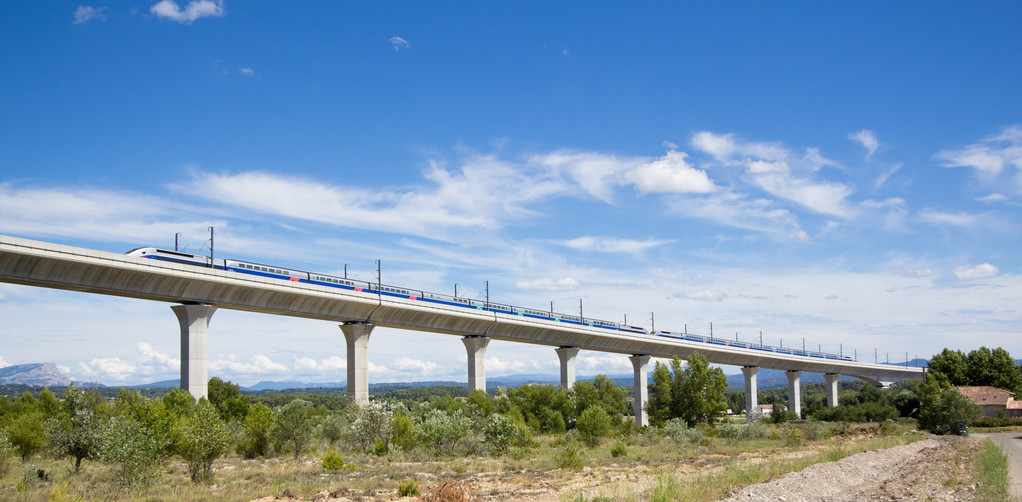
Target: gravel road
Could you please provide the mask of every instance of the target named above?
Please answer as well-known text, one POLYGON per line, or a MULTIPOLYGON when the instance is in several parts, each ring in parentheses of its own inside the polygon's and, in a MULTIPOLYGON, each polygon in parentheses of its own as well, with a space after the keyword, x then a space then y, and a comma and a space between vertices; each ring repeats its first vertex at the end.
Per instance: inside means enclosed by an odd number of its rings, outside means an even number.
POLYGON ((724 502, 743 502, 769 500, 791 502, 825 501, 829 502, 878 501, 953 501, 972 500, 974 487, 970 482, 973 470, 971 458, 979 443, 978 439, 945 436, 931 438, 911 444, 883 450, 861 453, 833 462, 817 464, 766 483, 747 487, 724 502))

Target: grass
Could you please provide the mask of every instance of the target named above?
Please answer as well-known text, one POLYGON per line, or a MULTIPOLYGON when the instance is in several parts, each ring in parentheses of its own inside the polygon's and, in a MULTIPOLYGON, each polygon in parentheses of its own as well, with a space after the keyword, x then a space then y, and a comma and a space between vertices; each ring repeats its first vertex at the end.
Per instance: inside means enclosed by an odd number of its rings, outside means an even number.
POLYGON ((1009 487, 1010 481, 1008 458, 1004 451, 990 439, 986 439, 981 448, 974 458, 976 465, 976 473, 973 481, 977 484, 976 500, 993 502, 998 501, 1006 501, 1010 499, 1009 487))
POLYGON ((115 480, 114 467, 97 461, 85 460, 80 474, 73 474, 70 461, 35 457, 24 463, 15 458, 0 483, 0 499, 32 501, 69 501, 122 500, 152 502, 185 500, 250 501, 261 497, 291 494, 310 500, 321 492, 362 500, 392 500, 415 490, 438 501, 454 493, 468 494, 468 479, 480 474, 501 484, 505 492, 492 494, 499 498, 513 498, 522 488, 535 488, 539 484, 554 490, 565 490, 563 500, 583 502, 610 500, 638 501, 669 500, 714 500, 728 495, 735 488, 803 468, 814 463, 829 461, 870 449, 883 448, 914 441, 918 436, 875 437, 853 431, 858 436, 851 442, 846 436, 804 441, 799 448, 792 448, 781 435, 738 442, 712 438, 679 445, 666 438, 653 438, 636 435, 606 441, 594 450, 550 436, 535 437, 536 443, 518 454, 499 457, 469 456, 437 459, 419 452, 393 451, 384 456, 345 451, 343 456, 323 446, 316 457, 310 453, 297 462, 290 456, 248 460, 235 456, 215 462, 213 479, 207 483, 192 484, 185 463, 172 459, 163 462, 148 486, 122 487, 115 480), (581 474, 575 469, 593 469, 598 485, 577 493, 563 487, 573 485, 581 474), (330 466, 342 462, 341 470, 324 469, 324 458, 337 456, 330 466), (39 479, 39 468, 48 473, 48 479, 39 479))

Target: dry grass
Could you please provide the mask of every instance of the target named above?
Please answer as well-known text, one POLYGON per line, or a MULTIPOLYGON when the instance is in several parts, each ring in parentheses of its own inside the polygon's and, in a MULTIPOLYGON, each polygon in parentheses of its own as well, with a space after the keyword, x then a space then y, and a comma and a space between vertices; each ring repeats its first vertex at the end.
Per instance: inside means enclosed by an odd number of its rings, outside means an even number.
POLYGON ((668 439, 649 441, 637 436, 627 440, 607 440, 598 448, 581 450, 583 466, 579 471, 558 469, 558 457, 563 441, 552 437, 539 437, 528 455, 513 457, 460 457, 434 460, 414 453, 395 453, 382 457, 345 452, 345 470, 325 471, 320 456, 307 456, 297 463, 291 457, 245 460, 235 456, 215 462, 213 480, 208 483, 192 484, 185 463, 174 460, 165 461, 147 485, 128 488, 117 484, 113 467, 96 461, 85 461, 79 474, 73 474, 70 461, 36 457, 25 463, 15 460, 7 474, 0 479, 0 500, 49 501, 123 500, 144 502, 273 500, 275 496, 307 501, 330 499, 374 501, 399 499, 399 484, 415 480, 422 493, 422 500, 451 501, 484 499, 583 500, 668 500, 680 493, 684 500, 710 500, 725 495, 737 486, 754 483, 819 462, 831 460, 865 450, 892 446, 914 440, 915 436, 871 437, 866 434, 806 442, 796 449, 786 445, 782 438, 731 442, 708 437, 698 443, 678 445, 668 439), (627 445, 627 455, 614 457, 610 450, 619 443, 627 445))

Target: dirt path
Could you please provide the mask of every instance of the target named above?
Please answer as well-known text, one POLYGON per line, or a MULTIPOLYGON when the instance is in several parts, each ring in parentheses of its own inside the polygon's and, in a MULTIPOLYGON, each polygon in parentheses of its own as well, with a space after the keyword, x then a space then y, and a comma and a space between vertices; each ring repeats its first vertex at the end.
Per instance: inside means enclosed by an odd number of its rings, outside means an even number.
POLYGON ((756 500, 773 500, 791 502, 825 501, 829 502, 876 501, 953 501, 972 500, 974 487, 969 483, 973 473, 972 454, 978 447, 979 440, 950 436, 932 438, 907 445, 850 456, 838 461, 813 465, 801 471, 788 474, 770 482, 747 487, 724 502, 740 502, 756 500))

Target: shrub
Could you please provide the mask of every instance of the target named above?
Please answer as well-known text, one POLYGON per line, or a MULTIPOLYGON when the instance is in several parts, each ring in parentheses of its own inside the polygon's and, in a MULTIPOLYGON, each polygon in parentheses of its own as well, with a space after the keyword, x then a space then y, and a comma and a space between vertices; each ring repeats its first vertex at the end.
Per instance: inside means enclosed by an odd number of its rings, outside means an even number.
POLYGON ((350 430, 350 441, 358 448, 365 452, 371 451, 379 440, 389 443, 393 430, 393 413, 386 404, 379 402, 371 402, 355 407, 351 414, 352 420, 350 430))
POLYGON ((413 479, 406 482, 399 482, 398 491, 399 496, 404 497, 416 497, 420 495, 417 481, 413 479))
POLYGON ((36 411, 22 413, 10 422, 6 429, 8 441, 16 448, 23 461, 29 458, 45 446, 46 438, 43 425, 43 416, 41 412, 36 411))
POLYGON ((505 417, 499 415, 489 418, 483 432, 484 437, 483 441, 490 453, 496 455, 501 455, 508 452, 512 445, 518 444, 519 429, 512 421, 505 417))
POLYGON ((570 442, 559 449, 556 461, 559 468, 566 470, 580 470, 586 466, 580 449, 576 442, 570 442))
POLYGON ((602 437, 606 436, 610 431, 610 418, 602 406, 598 405, 592 405, 584 410, 576 422, 576 428, 579 432, 579 437, 581 441, 591 448, 598 445, 602 437))
POLYGON ((50 446, 50 451, 59 457, 69 455, 75 459, 75 473, 79 472, 82 459, 98 455, 101 422, 94 414, 96 403, 91 396, 78 386, 70 385, 64 393, 64 400, 60 408, 61 413, 47 421, 47 434, 50 446))
POLYGON ((0 479, 4 476, 10 468, 8 461, 10 458, 17 454, 17 450, 9 442, 4 432, 0 429, 0 479))
POLYGON ((101 432, 100 447, 100 456, 103 460, 117 465, 117 471, 118 481, 125 485, 145 484, 152 475, 152 471, 160 456, 160 452, 166 445, 155 433, 131 417, 112 417, 101 432))
POLYGON ((438 409, 429 411, 415 427, 416 436, 421 443, 437 455, 449 455, 454 453, 458 444, 466 438, 471 431, 471 420, 459 410, 451 413, 438 409))
POLYGON ((279 409, 274 423, 270 431, 270 435, 281 449, 293 451, 297 462, 301 455, 310 443, 313 429, 311 419, 308 413, 308 408, 311 403, 298 399, 296 399, 279 409))
POLYGON ((389 450, 387 442, 381 438, 375 444, 373 450, 373 454, 377 456, 386 456, 389 450))
POLYGON ((940 435, 959 433, 963 425, 967 425, 980 416, 980 408, 955 389, 948 389, 940 392, 933 392, 924 397, 924 402, 918 420, 920 427, 935 434, 940 435))
POLYGON ((801 429, 798 427, 785 424, 782 429, 781 436, 787 446, 800 446, 803 441, 803 437, 801 429))
POLYGON ((324 418, 318 429, 320 435, 328 444, 331 448, 343 437, 345 428, 344 420, 342 416, 336 413, 332 413, 324 418))
POLYGON ((230 450, 232 435, 227 425, 220 419, 220 415, 217 409, 207 401, 203 399, 198 402, 191 417, 182 428, 182 434, 177 447, 178 452, 188 465, 191 478, 193 482, 205 481, 212 478, 212 465, 217 458, 225 455, 230 450))
POLYGON ((244 421, 243 432, 244 442, 241 446, 242 453, 247 458, 253 458, 267 455, 270 443, 270 432, 275 420, 275 413, 272 409, 261 403, 255 403, 249 408, 249 412, 244 421))
POLYGON ((322 465, 324 469, 334 471, 341 470, 344 466, 344 456, 335 450, 331 449, 324 456, 322 460, 322 465))
POLYGON ((698 443, 706 434, 703 430, 689 427, 683 419, 677 418, 668 421, 664 424, 663 429, 664 434, 678 444, 691 443, 698 443))
POLYGON ((619 443, 610 450, 611 456, 615 458, 622 457, 627 455, 627 451, 625 446, 619 443))

